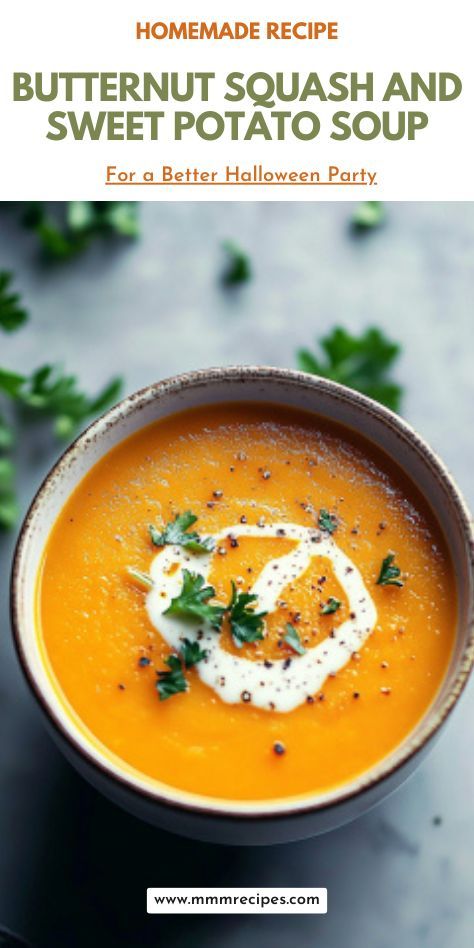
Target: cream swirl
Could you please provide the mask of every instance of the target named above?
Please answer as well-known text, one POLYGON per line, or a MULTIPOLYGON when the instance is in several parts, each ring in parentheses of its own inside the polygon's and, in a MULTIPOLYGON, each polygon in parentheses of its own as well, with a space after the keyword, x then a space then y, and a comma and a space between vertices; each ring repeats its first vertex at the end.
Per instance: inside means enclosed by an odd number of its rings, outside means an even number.
POLYGON ((223 648, 220 634, 202 622, 190 623, 177 617, 164 615, 172 599, 179 595, 182 585, 184 568, 199 574, 207 581, 214 554, 193 553, 180 546, 165 546, 154 558, 150 570, 153 586, 147 596, 147 611, 152 624, 172 648, 178 651, 184 638, 199 640, 202 649, 206 649, 207 657, 196 665, 198 676, 225 702, 233 704, 244 702, 261 709, 288 712, 299 706, 321 689, 328 676, 335 674, 345 666, 354 652, 358 651, 372 632, 377 620, 377 612, 373 601, 355 564, 338 546, 333 537, 316 529, 288 523, 276 523, 260 526, 240 524, 225 529, 213 536, 216 548, 228 537, 284 538, 296 542, 290 551, 267 562, 250 590, 257 598, 256 610, 273 613, 285 587, 303 574, 316 556, 331 561, 335 576, 347 596, 350 616, 332 631, 331 635, 312 647, 308 647, 304 654, 276 660, 251 660, 236 655, 223 648))

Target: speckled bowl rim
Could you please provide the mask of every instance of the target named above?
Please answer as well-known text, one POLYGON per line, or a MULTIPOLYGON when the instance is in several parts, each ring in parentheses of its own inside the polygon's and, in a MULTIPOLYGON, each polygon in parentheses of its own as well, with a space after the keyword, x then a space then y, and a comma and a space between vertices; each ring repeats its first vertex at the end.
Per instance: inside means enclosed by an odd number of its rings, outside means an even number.
MULTIPOLYGON (((469 510, 455 482, 440 458, 407 422, 390 410, 369 398, 335 382, 295 370, 269 366, 239 365, 196 370, 177 375, 150 385, 128 396, 97 419, 68 447, 44 479, 31 504, 21 527, 13 559, 10 601, 13 639, 22 669, 33 695, 60 737, 104 778, 162 807, 198 814, 236 820, 261 819, 275 820, 328 810, 353 800, 394 775, 431 741, 455 706, 466 684, 474 663, 474 530, 469 510), (415 730, 390 754, 358 777, 329 791, 272 800, 237 801, 191 793, 157 782, 157 786, 137 784, 127 772, 117 774, 108 763, 105 756, 99 761, 79 742, 75 733, 66 729, 55 709, 59 701, 51 687, 47 694, 36 680, 23 647, 20 614, 22 568, 32 523, 49 493, 79 453, 127 415, 164 396, 177 394, 186 387, 204 388, 215 382, 244 382, 248 380, 264 382, 269 380, 293 385, 314 393, 320 392, 339 402, 349 404, 388 426, 391 431, 416 451, 448 494, 458 513, 465 549, 469 551, 466 561, 471 582, 471 589, 466 626, 466 644, 457 660, 457 669, 449 690, 438 708, 431 708, 415 730)), ((324 413, 314 410, 314 414, 324 418, 324 413)), ((278 404, 285 404, 284 397, 278 404)))

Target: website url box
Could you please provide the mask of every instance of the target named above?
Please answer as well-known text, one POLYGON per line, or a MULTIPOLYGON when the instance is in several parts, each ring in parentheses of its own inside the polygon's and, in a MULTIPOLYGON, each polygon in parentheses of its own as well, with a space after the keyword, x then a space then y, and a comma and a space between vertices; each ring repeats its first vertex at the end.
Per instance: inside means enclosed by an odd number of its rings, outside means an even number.
POLYGON ((327 914, 327 888, 263 888, 208 888, 147 888, 147 914, 221 914, 225 915, 244 914, 327 914))

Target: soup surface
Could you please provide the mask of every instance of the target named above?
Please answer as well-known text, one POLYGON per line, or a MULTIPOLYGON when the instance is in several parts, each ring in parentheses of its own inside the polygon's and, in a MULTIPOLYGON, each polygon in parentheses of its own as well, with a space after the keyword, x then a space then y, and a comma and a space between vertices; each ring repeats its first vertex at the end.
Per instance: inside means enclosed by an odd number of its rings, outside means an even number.
POLYGON ((58 690, 96 742, 147 777, 199 794, 240 800, 278 798, 325 790, 354 778, 392 751, 414 727, 433 700, 445 674, 452 649, 456 619, 456 595, 451 566, 438 526, 423 500, 386 456, 355 434, 312 415, 275 406, 241 404, 203 407, 157 422, 117 446, 89 472, 64 507, 49 538, 37 589, 42 644, 58 690))

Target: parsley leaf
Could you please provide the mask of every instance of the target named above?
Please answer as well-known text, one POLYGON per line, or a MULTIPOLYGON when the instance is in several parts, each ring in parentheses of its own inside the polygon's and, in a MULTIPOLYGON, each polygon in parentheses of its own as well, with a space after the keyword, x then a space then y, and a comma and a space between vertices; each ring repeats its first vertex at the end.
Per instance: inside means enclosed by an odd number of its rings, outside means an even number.
POLYGON ((33 202, 28 205, 23 218, 23 225, 34 232, 46 257, 57 261, 70 259, 82 253, 94 237, 113 235, 124 237, 135 237, 139 235, 138 206, 137 202, 107 202, 71 201, 65 203, 62 216, 58 216, 41 202, 33 202))
POLYGON ((205 586, 204 578, 200 575, 183 569, 183 583, 181 591, 177 597, 173 598, 165 614, 173 615, 188 619, 197 619, 208 623, 215 629, 219 630, 225 613, 225 608, 218 605, 209 605, 208 601, 216 594, 213 586, 205 586))
POLYGON ((229 614, 229 618, 232 635, 236 646, 241 647, 245 643, 251 643, 263 639, 263 631, 264 625, 263 620, 267 612, 257 613, 253 610, 258 598, 253 594, 238 591, 234 582, 232 580, 232 595, 227 610, 229 614))
MULTIPOLYGON (((98 414, 118 397, 122 384, 120 378, 113 379, 95 398, 90 398, 79 390, 76 377, 64 375, 58 369, 51 366, 44 366, 34 372, 28 377, 15 372, 0 368, 0 392, 15 403, 42 417, 52 417, 55 434, 61 438, 70 438, 77 427, 87 420, 89 416, 98 414)), ((18 509, 13 485, 14 475, 13 464, 7 459, 1 459, 3 466, 3 484, 0 497, 0 526, 7 528, 13 526, 17 516, 18 509), (6 484, 6 465, 8 465, 10 483, 6 484)), ((13 442, 12 433, 3 416, 0 414, 0 451, 8 450, 13 442)))
POLYGON ((238 592, 235 584, 232 580, 232 593, 230 601, 227 607, 219 605, 209 605, 209 599, 216 595, 213 586, 205 586, 204 578, 200 575, 183 569, 183 584, 180 594, 172 600, 165 614, 178 616, 183 618, 198 619, 209 623, 213 629, 219 631, 225 614, 228 613, 231 630, 235 643, 239 648, 246 642, 253 642, 263 638, 263 620, 266 613, 254 613, 254 606, 257 601, 257 596, 252 594, 238 592))
POLYGON ((286 633, 283 639, 285 643, 289 645, 297 654, 302 655, 306 653, 306 650, 302 644, 297 629, 290 623, 286 623, 286 633))
POLYGON ((235 286, 249 281, 252 276, 252 270, 249 256, 234 242, 229 240, 222 243, 228 258, 228 264, 223 276, 223 283, 227 286, 235 286))
POLYGON ((401 570, 394 562, 395 558, 395 554, 391 553, 383 560, 379 575, 376 581, 376 585, 403 587, 404 583, 399 578, 401 574, 401 570))
POLYGON ((191 511, 187 511, 180 515, 178 514, 172 522, 168 523, 161 534, 153 525, 148 526, 152 543, 156 546, 163 546, 167 544, 173 545, 174 544, 179 545, 196 553, 207 552, 211 552, 214 548, 214 541, 211 536, 202 540, 197 532, 187 532, 189 527, 193 525, 198 519, 191 511))
POLYGON ((174 695, 188 690, 188 683, 184 675, 180 659, 176 655, 172 654, 165 659, 165 664, 169 666, 169 671, 161 670, 157 670, 157 677, 156 688, 161 702, 174 695))
POLYGON ((319 512, 318 521, 318 525, 321 530, 326 532, 332 535, 336 531, 337 527, 337 522, 335 516, 331 514, 325 509, 321 508, 319 512))
POLYGON ((67 225, 70 231, 75 234, 84 234, 89 238, 99 233, 110 233, 128 237, 138 237, 140 230, 138 216, 138 203, 125 201, 113 202, 70 201, 67 207, 67 225))
MULTIPOLYGON (((23 378, 16 389, 14 396, 22 405, 45 416, 53 417, 55 435, 62 439, 70 438, 78 426, 85 422, 89 416, 100 414, 111 403, 118 399, 122 386, 122 380, 117 377, 113 379, 92 399, 79 389, 76 376, 72 375, 63 375, 57 366, 45 365, 37 370, 28 378, 23 378)), ((0 371, 0 389, 2 386, 2 379, 0 371)))
POLYGON ((14 486, 14 466, 11 460, 5 457, 0 457, 0 528, 9 529, 14 525, 17 519, 19 511, 14 486))
POLYGON ((0 413, 0 451, 4 451, 9 449, 13 443, 13 435, 12 431, 10 427, 7 423, 4 417, 0 413))
MULTIPOLYGON (((186 692, 190 686, 184 674, 181 658, 174 654, 170 654, 164 661, 170 670, 157 670, 157 677, 156 688, 161 701, 166 700, 176 694, 186 692)), ((181 647, 181 652, 185 668, 188 669, 206 657, 207 652, 201 649, 198 642, 192 642, 185 638, 181 647)))
POLYGON ((49 260, 62 261, 70 259, 83 251, 87 245, 87 241, 84 235, 79 236, 69 232, 69 228, 47 211, 43 203, 38 202, 29 203, 23 216, 23 225, 34 233, 37 238, 44 256, 49 260))
POLYGON ((377 228, 385 221, 385 209, 383 203, 379 201, 368 201, 359 203, 354 212, 352 218, 352 225, 355 230, 360 231, 372 230, 377 228))
POLYGON ((333 614, 338 611, 338 610, 342 604, 337 598, 330 596, 327 601, 321 608, 321 615, 328 615, 333 614))
POLYGON ((28 312, 22 307, 20 294, 12 292, 10 287, 13 277, 12 273, 5 271, 0 271, 0 327, 6 332, 13 332, 22 326, 28 319, 28 312))
POLYGON ((135 238, 140 235, 140 225, 138 215, 138 203, 129 201, 117 201, 113 202, 101 202, 100 217, 101 215, 101 228, 107 232, 115 234, 122 237, 135 238))
POLYGON ((330 334, 320 340, 321 357, 319 353, 314 354, 307 349, 300 350, 297 355, 299 368, 309 373, 333 380, 356 390, 380 402, 395 411, 399 410, 403 392, 402 388, 390 378, 390 370, 400 353, 400 346, 386 337, 382 331, 376 328, 369 328, 359 336, 353 336, 341 327, 336 327, 330 334))
POLYGON ((0 368, 0 391, 7 395, 11 398, 16 399, 19 395, 21 388, 25 381, 25 377, 17 373, 4 369, 0 368))
POLYGON ((207 657, 207 651, 201 649, 198 641, 191 641, 185 637, 180 649, 186 669, 190 668, 207 657))
MULTIPOLYGON (((3 454, 9 451, 13 444, 13 431, 0 411, 0 529, 9 529, 13 527, 19 515, 19 508, 15 488, 15 468, 11 459, 3 454)), ((10 284, 12 280, 12 273, 5 271, 0 271, 0 328, 7 332, 13 332, 26 322, 28 318, 27 312, 21 307, 19 294, 10 292, 10 284)), ((0 392, 10 397, 15 396, 22 382, 23 377, 17 373, 0 369, 0 392)))

